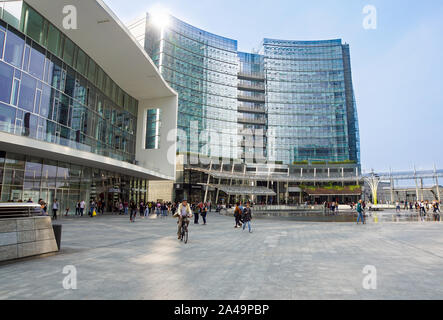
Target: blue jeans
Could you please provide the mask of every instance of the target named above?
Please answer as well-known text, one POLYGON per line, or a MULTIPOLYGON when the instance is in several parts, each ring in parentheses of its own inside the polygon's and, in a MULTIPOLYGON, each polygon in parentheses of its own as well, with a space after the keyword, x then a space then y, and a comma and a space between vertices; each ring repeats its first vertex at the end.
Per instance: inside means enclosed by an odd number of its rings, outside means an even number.
POLYGON ((246 221, 248 222, 244 222, 243 227, 243 229, 244 231, 247 223, 248 225, 249 232, 251 232, 251 226, 250 221, 246 221))
POLYGON ((361 212, 357 214, 359 215, 358 216, 357 223, 361 222, 360 221, 360 219, 362 223, 366 222, 364 221, 364 217, 362 212, 361 212))

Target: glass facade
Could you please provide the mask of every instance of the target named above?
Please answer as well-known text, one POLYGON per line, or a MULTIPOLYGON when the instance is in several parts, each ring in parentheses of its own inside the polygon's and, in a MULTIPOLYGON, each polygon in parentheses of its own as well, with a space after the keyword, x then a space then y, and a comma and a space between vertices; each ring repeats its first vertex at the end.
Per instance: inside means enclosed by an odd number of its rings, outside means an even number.
POLYGON ((160 138, 161 116, 161 110, 159 109, 151 109, 147 111, 147 120, 146 139, 145 148, 148 149, 157 149, 159 148, 160 138))
POLYGON ((315 41, 290 41, 265 39, 263 44, 266 78, 266 91, 267 99, 266 106, 268 117, 268 156, 271 161, 282 161, 286 163, 309 160, 320 161, 341 161, 352 160, 359 162, 357 142, 358 126, 356 122, 356 116, 349 118, 349 114, 356 115, 355 102, 348 106, 347 93, 353 96, 352 87, 346 80, 345 63, 350 65, 349 56, 343 54, 344 47, 341 40, 315 41))
POLYGON ((260 53, 237 52, 237 41, 217 36, 189 25, 171 16, 168 27, 158 28, 149 23, 151 17, 147 14, 145 48, 159 68, 166 81, 179 93, 179 108, 178 127, 187 133, 187 144, 183 145, 180 136, 178 151, 189 151, 210 156, 221 156, 234 158, 246 162, 265 159, 269 162, 288 164, 305 161, 329 161, 333 162, 348 161, 360 164, 358 121, 352 81, 349 47, 340 40, 312 41, 296 41, 264 39, 260 53), (230 133, 221 140, 199 145, 197 150, 192 150, 189 137, 191 132, 206 130, 230 133), (233 147, 231 154, 216 152, 226 142, 233 147), (193 126, 192 122, 198 122, 198 127, 193 126))
MULTIPOLYGON (((178 151, 189 151, 215 157, 226 156, 227 149, 232 157, 237 157, 240 151, 237 146, 237 75, 238 69, 237 46, 236 41, 212 34, 189 25, 171 16, 169 27, 161 30, 150 25, 145 42, 145 48, 150 55, 165 79, 179 94, 178 119, 177 123, 178 129, 185 133, 188 139, 181 141, 179 136, 178 151), (222 138, 208 142, 211 138, 211 132, 223 133, 222 138), (191 134, 200 136, 198 147, 192 143, 191 134)), ((148 14, 148 25, 151 18, 148 14)))
POLYGON ((135 158, 135 138, 138 101, 126 93, 80 48, 33 9, 23 2, 21 6, 21 17, 15 27, 5 22, 13 19, 2 20, 8 16, 5 8, 2 12, 0 28, 0 130, 10 133, 98 154, 134 164, 135 158))
MULTIPOLYGON (((109 77, 103 69, 69 38, 32 8, 22 1, 0 2, 0 131, 41 141, 52 143, 130 163, 135 163, 135 148, 138 101, 123 90, 109 77)), ((147 201, 148 181, 110 171, 49 159, 44 153, 28 155, 6 152, 0 149, 0 202, 27 201, 30 197, 34 203, 41 199, 51 205, 56 197, 61 205, 60 215, 68 208, 70 213, 75 212, 75 206, 78 201, 100 200, 106 204, 106 210, 113 211, 117 200, 147 201)))
POLYGON ((38 157, 28 156, 0 151, 0 202, 19 201, 27 202, 29 198, 35 203, 42 198, 47 204, 52 204, 54 199, 58 199, 61 207, 61 213, 65 213, 68 208, 70 213, 75 213, 76 202, 83 200, 87 202, 91 199, 100 200, 105 203, 107 212, 114 211, 115 202, 121 199, 132 199, 138 202, 147 200, 147 191, 148 181, 103 170, 86 167, 58 161, 54 161, 38 157))

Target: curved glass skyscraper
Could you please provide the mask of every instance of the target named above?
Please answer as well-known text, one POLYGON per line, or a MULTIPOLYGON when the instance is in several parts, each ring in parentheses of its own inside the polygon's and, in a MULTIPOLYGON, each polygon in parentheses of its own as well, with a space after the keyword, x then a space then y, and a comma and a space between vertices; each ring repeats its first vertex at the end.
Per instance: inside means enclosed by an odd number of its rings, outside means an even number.
POLYGON ((286 163, 308 160, 323 161, 327 160, 334 161, 359 160, 357 135, 358 129, 355 104, 354 102, 349 62, 348 46, 343 46, 341 40, 315 41, 293 41, 265 39, 263 43, 264 64, 266 83, 266 104, 268 123, 268 159, 272 161, 282 161, 286 163))
MULTIPOLYGON (((189 25, 171 16, 168 28, 160 30, 152 27, 147 29, 145 47, 165 79, 179 94, 179 111, 177 125, 180 133, 178 148, 179 152, 188 151, 218 157, 227 150, 234 159, 238 156, 237 143, 237 74, 238 70, 237 41, 218 36, 189 25)), ((148 13, 147 18, 148 27, 152 18, 148 13)))
POLYGON ((287 164, 317 161, 359 163, 359 145, 358 122, 351 75, 349 47, 340 40, 312 41, 297 41, 264 39, 260 53, 237 52, 237 41, 212 34, 170 16, 168 24, 160 28, 151 23, 152 18, 148 13, 146 17, 128 26, 159 68, 165 79, 179 94, 178 128, 182 130, 178 138, 178 150, 218 157, 228 157, 250 163, 266 161, 287 164), (217 139, 212 139, 211 132, 219 134, 217 139))

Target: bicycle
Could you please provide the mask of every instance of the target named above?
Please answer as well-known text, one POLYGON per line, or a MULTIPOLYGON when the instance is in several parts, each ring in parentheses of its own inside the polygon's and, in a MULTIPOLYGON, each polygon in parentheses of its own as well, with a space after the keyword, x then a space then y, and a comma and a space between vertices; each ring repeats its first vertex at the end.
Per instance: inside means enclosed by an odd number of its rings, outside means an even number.
POLYGON ((180 239, 180 240, 186 244, 188 241, 188 232, 185 219, 183 221, 181 226, 180 239))

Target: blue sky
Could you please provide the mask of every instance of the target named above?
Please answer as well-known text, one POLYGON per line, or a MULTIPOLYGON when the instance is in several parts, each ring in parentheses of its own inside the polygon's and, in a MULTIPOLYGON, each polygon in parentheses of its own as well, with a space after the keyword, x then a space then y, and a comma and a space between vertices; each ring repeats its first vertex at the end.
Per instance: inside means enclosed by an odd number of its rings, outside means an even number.
POLYGON ((104 0, 124 23, 139 17, 151 8, 158 6, 166 8, 176 17, 210 32, 238 40, 239 50, 250 51, 254 48, 258 49, 263 38, 303 40, 334 39, 339 38, 350 44, 354 84, 360 124, 362 168, 380 170, 409 170, 415 164, 418 169, 432 168, 434 163, 443 169, 443 134, 441 125, 443 118, 443 0, 414 1, 390 0, 302 0, 277 0, 271 1, 255 0, 165 0, 161 1, 139 0, 125 0, 104 0), (365 30, 362 25, 364 17, 363 8, 368 4, 377 7, 377 30, 365 30))

